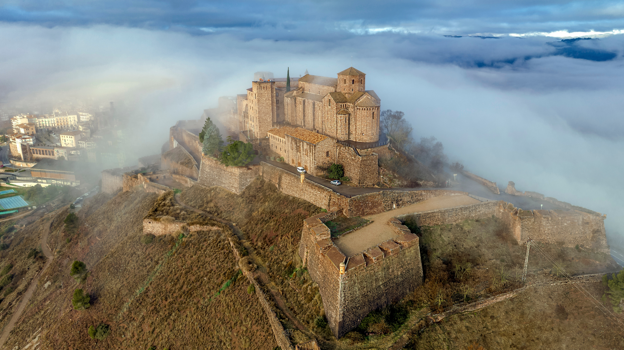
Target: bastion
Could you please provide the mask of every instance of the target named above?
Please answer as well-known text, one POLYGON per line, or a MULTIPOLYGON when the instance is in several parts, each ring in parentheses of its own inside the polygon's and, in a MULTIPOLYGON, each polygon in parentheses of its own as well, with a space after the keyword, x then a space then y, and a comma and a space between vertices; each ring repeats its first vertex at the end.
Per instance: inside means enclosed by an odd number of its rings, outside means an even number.
MULTIPOLYGON (((395 233, 393 238, 374 245, 361 252, 347 256, 332 242, 330 230, 324 223, 336 217, 338 212, 324 213, 305 219, 299 249, 299 253, 313 280, 318 284, 328 322, 334 335, 341 337, 359 324, 369 312, 398 301, 422 284, 423 274, 419 246, 419 237, 413 234, 398 219, 391 219, 388 226, 395 233)), ((349 234, 357 234, 356 230, 349 234)))

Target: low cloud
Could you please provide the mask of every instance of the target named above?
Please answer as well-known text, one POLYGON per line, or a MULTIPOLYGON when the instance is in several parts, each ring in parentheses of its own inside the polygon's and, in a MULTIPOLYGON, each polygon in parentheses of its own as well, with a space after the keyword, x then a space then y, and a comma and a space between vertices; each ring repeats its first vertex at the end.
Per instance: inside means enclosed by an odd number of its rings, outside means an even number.
POLYGON ((614 53, 613 59, 601 62, 558 55, 552 38, 503 38, 499 39, 453 38, 430 34, 405 34, 386 32, 375 35, 344 34, 327 40, 322 31, 316 39, 279 41, 218 32, 199 36, 180 31, 165 31, 111 26, 65 27, 48 28, 34 25, 0 23, 0 81, 0 108, 73 98, 80 99, 91 98, 103 104, 113 101, 126 111, 126 119, 146 121, 132 135, 137 156, 158 153, 168 134, 168 128, 178 120, 199 118, 204 109, 216 106, 218 96, 244 93, 256 71, 271 71, 282 77, 290 66, 291 77, 301 75, 306 69, 312 74, 331 76, 351 65, 367 73, 368 88, 374 89, 381 98, 383 109, 401 110, 412 123, 416 137, 436 136, 443 143, 451 161, 461 161, 470 170, 503 186, 512 179, 520 190, 531 190, 607 214, 608 235, 624 235, 624 189, 620 179, 624 169, 624 117, 622 46, 624 39, 620 36, 574 43, 582 49, 614 53))

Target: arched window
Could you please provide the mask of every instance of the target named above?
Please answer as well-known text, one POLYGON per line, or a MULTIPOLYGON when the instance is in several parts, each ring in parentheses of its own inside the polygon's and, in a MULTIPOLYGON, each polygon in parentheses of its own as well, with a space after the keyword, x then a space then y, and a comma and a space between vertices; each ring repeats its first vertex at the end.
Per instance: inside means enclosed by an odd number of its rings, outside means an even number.
POLYGON ((363 84, 363 79, 360 79, 360 84, 363 84))
POLYGON ((352 81, 352 84, 356 83, 355 82, 354 78, 352 81))
POLYGON ((344 79, 344 84, 346 84, 346 79, 344 79))

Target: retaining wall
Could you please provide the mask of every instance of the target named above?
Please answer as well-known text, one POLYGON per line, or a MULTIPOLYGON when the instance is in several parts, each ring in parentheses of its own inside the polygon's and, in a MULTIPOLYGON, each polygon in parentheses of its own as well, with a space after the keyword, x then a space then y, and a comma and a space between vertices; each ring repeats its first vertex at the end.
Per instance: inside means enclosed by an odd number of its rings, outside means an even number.
POLYGON ((467 177, 483 185, 489 189, 491 191, 496 194, 500 194, 500 191, 496 183, 483 178, 476 175, 465 170, 461 170, 462 174, 467 177))
POLYGON ((198 184, 209 187, 218 186, 226 189, 237 194, 241 194, 244 190, 256 177, 260 175, 261 170, 259 165, 253 165, 242 167, 236 167, 232 166, 228 167, 222 164, 217 160, 208 156, 202 155, 199 175, 198 184))
POLYGON ((430 211, 403 215, 398 216, 397 218, 403 221, 409 221, 413 222, 419 226, 432 226, 448 224, 456 224, 468 219, 472 220, 477 219, 488 218, 496 215, 498 211, 499 206, 505 202, 499 201, 488 201, 486 202, 461 206, 447 209, 430 211))

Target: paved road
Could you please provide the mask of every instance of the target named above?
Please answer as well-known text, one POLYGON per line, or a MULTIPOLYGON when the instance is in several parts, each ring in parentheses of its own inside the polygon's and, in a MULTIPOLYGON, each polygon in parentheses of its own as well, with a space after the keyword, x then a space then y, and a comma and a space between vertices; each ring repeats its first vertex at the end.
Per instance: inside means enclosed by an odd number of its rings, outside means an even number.
MULTIPOLYGON (((344 185, 336 186, 331 184, 329 180, 328 180, 313 176, 308 173, 306 175, 306 179, 330 189, 346 197, 350 198, 354 196, 370 193, 392 190, 393 191, 411 191, 426 190, 441 189, 439 188, 387 188, 365 187, 352 187, 344 185)), ((282 162, 264 160, 261 162, 264 162, 290 172, 295 175, 300 176, 295 167, 282 162)), ((450 190, 450 188, 445 188, 450 190)))

